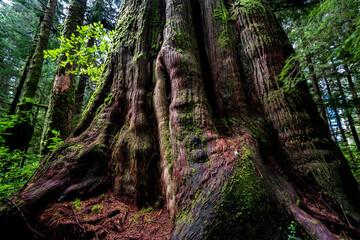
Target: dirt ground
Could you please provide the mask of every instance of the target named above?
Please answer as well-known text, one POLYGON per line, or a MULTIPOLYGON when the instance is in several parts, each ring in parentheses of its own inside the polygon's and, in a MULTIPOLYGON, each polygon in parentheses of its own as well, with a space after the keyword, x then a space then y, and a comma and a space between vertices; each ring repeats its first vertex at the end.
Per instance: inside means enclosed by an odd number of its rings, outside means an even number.
POLYGON ((142 240, 169 239, 173 224, 168 213, 163 209, 156 206, 150 206, 140 209, 130 204, 125 204, 124 201, 109 193, 83 201, 77 200, 70 202, 56 203, 49 205, 47 209, 41 214, 39 222, 42 227, 42 232, 46 237, 46 239, 84 239, 89 240, 106 239, 113 240, 117 239, 132 240, 142 240))

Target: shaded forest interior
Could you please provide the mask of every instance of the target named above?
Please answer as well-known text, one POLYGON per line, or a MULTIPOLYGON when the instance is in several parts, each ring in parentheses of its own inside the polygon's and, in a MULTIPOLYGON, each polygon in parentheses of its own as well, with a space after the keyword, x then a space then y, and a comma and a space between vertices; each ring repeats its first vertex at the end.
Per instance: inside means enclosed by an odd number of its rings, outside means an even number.
POLYGON ((4 239, 147 239, 360 239, 360 144, 358 131, 360 127, 359 77, 360 37, 359 0, 328 0, 324 1, 248 0, 71 0, 67 3, 59 0, 50 0, 46 3, 13 0, 0 3, 1 32, 0 83, 4 87, 0 97, 0 161, 0 228, 4 239))

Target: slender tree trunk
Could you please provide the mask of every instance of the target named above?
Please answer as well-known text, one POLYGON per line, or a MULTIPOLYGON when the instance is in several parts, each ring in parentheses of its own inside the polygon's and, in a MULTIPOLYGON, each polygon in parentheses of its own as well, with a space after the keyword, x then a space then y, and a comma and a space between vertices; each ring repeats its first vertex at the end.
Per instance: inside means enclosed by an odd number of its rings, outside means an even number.
MULTIPOLYGON (((342 125, 340 116, 337 108, 333 102, 334 101, 333 94, 332 94, 328 80, 325 78, 324 78, 326 86, 327 91, 330 99, 330 104, 333 110, 337 124, 338 130, 339 128, 340 135, 342 139, 342 144, 347 147, 346 150, 349 155, 351 161, 354 162, 355 157, 354 156, 352 150, 347 146, 349 146, 344 129, 342 125)), ((333 134, 335 137, 336 140, 336 136, 334 132, 333 134)), ((331 129, 333 129, 332 126, 331 129)), ((337 143, 337 140, 336 141, 337 143)))
POLYGON ((13 128, 9 130, 12 135, 7 136, 7 144, 13 149, 23 149, 27 146, 31 139, 33 133, 32 114, 32 108, 41 75, 42 68, 44 59, 44 50, 46 49, 53 20, 53 16, 56 8, 57 0, 49 0, 46 8, 45 13, 42 24, 40 30, 39 38, 33 57, 32 57, 29 71, 29 75, 27 79, 25 89, 19 105, 18 104, 19 110, 17 114, 18 118, 18 122, 13 128))
POLYGON ((352 94, 353 103, 355 107, 359 119, 360 121, 360 101, 358 97, 358 92, 355 87, 354 83, 352 79, 351 73, 349 67, 345 64, 344 66, 346 78, 347 78, 351 94, 352 94))
MULTIPOLYGON (((81 109, 82 109, 84 95, 87 82, 89 80, 89 76, 86 74, 85 74, 80 75, 80 76, 78 84, 75 95, 75 103, 73 112, 75 116, 81 113, 81 109)), ((87 47, 93 47, 95 42, 95 40, 94 38, 90 38, 87 44, 87 47)))
POLYGON ((10 108, 8 112, 8 115, 12 115, 15 114, 17 104, 18 104, 25 82, 26 79, 28 75, 30 64, 34 51, 31 51, 31 52, 28 57, 26 62, 22 73, 20 78, 19 83, 16 89, 14 98, 10 106, 10 108))
POLYGON ((318 80, 316 76, 312 60, 310 56, 308 55, 307 54, 306 59, 307 63, 309 64, 308 66, 309 68, 311 81, 312 85, 315 95, 315 101, 318 107, 321 118, 325 121, 326 125, 328 125, 328 121, 326 113, 326 109, 325 109, 322 97, 322 94, 319 85, 318 80))
POLYGON ((337 107, 334 104, 332 100, 333 100, 333 96, 331 90, 328 80, 325 78, 324 78, 326 85, 327 90, 330 100, 332 109, 333 109, 335 117, 337 124, 338 130, 339 128, 340 135, 344 144, 344 145, 348 146, 348 142, 346 137, 344 129, 343 129, 341 121, 337 107))
MULTIPOLYGON (((336 239, 343 236, 355 239, 360 237, 360 194, 358 186, 342 153, 332 141, 328 129, 321 119, 305 82, 297 84, 289 94, 277 79, 286 59, 293 51, 284 32, 273 14, 260 1, 184 0, 123 0, 115 36, 101 81, 82 120, 67 140, 46 158, 30 182, 11 198, 12 202, 4 200, 0 206, 0 227, 3 234, 12 233, 12 226, 20 227, 21 217, 14 204, 33 220, 48 203, 88 197, 108 190, 141 206, 156 199, 158 194, 162 195, 166 208, 176 221, 170 239, 287 239, 287 229, 292 219, 298 223, 299 237, 317 239, 336 239)), ((74 235, 68 230, 69 238, 86 239, 84 235, 74 235)))
POLYGON ((346 97, 340 80, 337 76, 336 79, 337 86, 339 90, 340 95, 343 101, 343 104, 345 104, 345 108, 344 108, 349 125, 353 138, 358 150, 360 151, 360 142, 357 131, 356 130, 353 118, 352 117, 351 113, 348 108, 347 103, 346 97))
MULTIPOLYGON (((60 138, 65 139, 70 134, 74 103, 75 101, 75 95, 76 85, 75 78, 76 76, 68 72, 75 69, 77 63, 67 65, 63 67, 60 63, 65 60, 66 56, 58 58, 57 69, 55 75, 54 84, 52 88, 51 97, 41 141, 42 153, 47 153, 47 147, 50 144, 49 139, 55 136, 52 131, 54 130, 60 133, 60 138)), ((69 39, 72 35, 76 33, 77 26, 83 25, 82 24, 84 17, 87 0, 71 0, 68 12, 65 21, 62 35, 65 39, 69 39)))

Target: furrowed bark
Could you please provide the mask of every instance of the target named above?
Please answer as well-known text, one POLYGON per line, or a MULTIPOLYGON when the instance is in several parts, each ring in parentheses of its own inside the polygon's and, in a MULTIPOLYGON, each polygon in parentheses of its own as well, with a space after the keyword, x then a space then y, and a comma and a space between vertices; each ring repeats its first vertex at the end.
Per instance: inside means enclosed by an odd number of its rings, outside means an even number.
MULTIPOLYGON (((291 54, 292 50, 287 38, 273 14, 258 1, 252 3, 245 1, 238 1, 236 8, 236 13, 238 17, 236 23, 240 38, 243 44, 243 53, 249 60, 251 64, 248 70, 251 74, 248 81, 253 83, 255 87, 255 93, 258 97, 265 113, 277 132, 282 160, 278 160, 289 177, 297 180, 293 182, 302 198, 301 204, 308 198, 321 198, 324 190, 336 202, 338 207, 343 206, 348 209, 352 218, 357 222, 359 221, 359 209, 357 185, 353 178, 349 177, 349 166, 339 150, 331 140, 330 136, 318 113, 309 93, 305 82, 301 82, 292 90, 291 94, 287 94, 277 80, 282 69, 284 60, 291 54), (310 192, 306 185, 312 181, 316 182, 310 192), (356 196, 351 192, 356 190, 356 196), (348 175, 343 173, 348 171, 348 175)), ((308 231, 309 235, 316 239, 321 237, 316 231, 314 235, 308 231)), ((346 229, 352 226, 344 224, 346 229)), ((298 222, 306 229, 304 223, 298 222)), ((339 215, 345 221, 340 211, 339 215)), ((297 213, 292 211, 295 218, 297 213)), ((310 203, 308 208, 313 209, 310 203)), ((327 210, 332 213, 332 208, 327 210)), ((306 224, 311 224, 310 219, 306 224)))
MULTIPOLYGON (((170 239, 286 239, 291 219, 298 223, 297 233, 301 238, 324 239, 335 239, 339 236, 359 237, 359 194, 358 187, 343 156, 331 139, 305 84, 301 83, 287 93, 277 78, 292 50, 283 31, 272 13, 260 1, 186 0, 161 1, 157 0, 124 0, 114 39, 102 78, 81 122, 67 140, 46 158, 31 181, 13 197, 21 209, 34 219, 43 206, 56 200, 63 201, 90 196, 110 189, 120 197, 141 206, 153 201, 161 194, 165 206, 176 222, 170 239)), ((2 203, 0 214, 0 228, 5 227, 10 208, 9 203, 2 203)))

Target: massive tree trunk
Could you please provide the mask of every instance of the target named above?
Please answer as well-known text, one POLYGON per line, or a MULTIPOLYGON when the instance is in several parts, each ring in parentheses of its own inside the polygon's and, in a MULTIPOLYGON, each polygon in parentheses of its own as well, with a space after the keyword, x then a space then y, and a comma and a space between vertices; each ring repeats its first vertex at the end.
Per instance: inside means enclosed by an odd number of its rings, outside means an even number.
MULTIPOLYGON (((51 97, 41 141, 42 151, 43 153, 47 153, 47 147, 52 143, 48 140, 56 135, 53 132, 53 130, 59 132, 62 139, 68 137, 70 133, 73 113, 73 109, 75 101, 76 82, 75 79, 76 75, 69 72, 77 68, 76 63, 71 64, 69 63, 64 66, 61 63, 66 60, 67 56, 63 56, 58 59, 54 82, 51 93, 51 97)), ((68 12, 66 17, 62 34, 64 39, 69 39, 73 36, 76 36, 76 30, 78 26, 82 25, 84 18, 87 0, 71 0, 68 12)))
POLYGON ((176 222, 170 239, 287 239, 287 229, 292 219, 299 224, 298 235, 304 238, 321 239, 335 239, 340 236, 356 239, 360 237, 359 229, 360 223, 359 189, 341 152, 332 141, 328 130, 319 115, 305 82, 301 82, 288 93, 277 79, 286 59, 292 52, 292 48, 274 15, 260 1, 186 0, 124 0, 113 43, 102 79, 82 120, 67 140, 45 159, 30 182, 8 200, 3 200, 0 210, 0 226, 3 232, 11 232, 11 225, 22 220, 18 208, 30 219, 35 219, 48 203, 88 197, 109 190, 140 205, 150 202, 161 193, 166 207, 176 222))
POLYGON ((57 0, 49 0, 46 8, 45 13, 41 27, 36 48, 33 56, 32 57, 29 71, 29 75, 26 81, 25 89, 19 105, 18 106, 19 108, 17 113, 18 119, 17 123, 13 128, 9 130, 12 135, 8 136, 6 140, 8 145, 13 149, 25 149, 29 143, 33 134, 33 130, 32 115, 31 111, 34 104, 37 88, 38 90, 38 84, 40 80, 44 58, 44 50, 46 49, 52 25, 53 20, 53 16, 56 8, 57 0))

